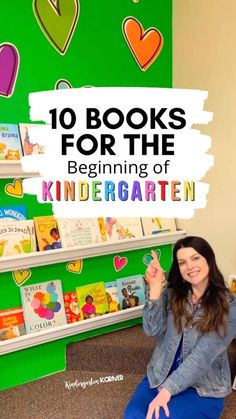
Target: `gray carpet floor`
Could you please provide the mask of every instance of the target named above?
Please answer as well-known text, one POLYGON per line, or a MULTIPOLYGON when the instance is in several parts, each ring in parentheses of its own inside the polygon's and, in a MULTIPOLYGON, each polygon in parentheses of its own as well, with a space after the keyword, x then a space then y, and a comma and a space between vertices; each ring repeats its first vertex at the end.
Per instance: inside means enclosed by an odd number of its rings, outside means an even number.
MULTIPOLYGON (((67 367, 66 371, 11 389, 0 392, 0 419, 102 419, 122 419, 124 409, 135 388, 145 374, 147 363, 151 355, 154 343, 151 338, 147 338, 143 333, 141 325, 122 330, 68 345, 67 350, 67 367), (109 382, 108 377, 116 377, 117 381, 109 382)), ((226 399, 222 419, 236 419, 236 392, 232 392, 226 399)), ((232 371, 233 375, 236 371, 236 341, 231 346, 229 351, 230 361, 233 367, 232 371)))

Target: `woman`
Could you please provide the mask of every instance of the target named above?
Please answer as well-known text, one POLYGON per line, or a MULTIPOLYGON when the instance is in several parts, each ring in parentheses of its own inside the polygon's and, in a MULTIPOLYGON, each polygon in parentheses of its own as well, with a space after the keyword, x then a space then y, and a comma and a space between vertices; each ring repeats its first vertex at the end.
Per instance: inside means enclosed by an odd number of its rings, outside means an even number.
POLYGON ((214 252, 208 243, 200 237, 186 237, 175 244, 173 252, 173 261, 168 280, 168 286, 164 289, 162 284, 164 276, 155 252, 151 252, 153 259, 146 272, 146 281, 148 285, 149 295, 144 307, 143 318, 143 324, 145 333, 150 336, 155 336, 157 343, 152 357, 147 369, 147 375, 137 388, 125 411, 125 419, 150 419, 161 419, 169 417, 173 419, 218 419, 222 413, 224 397, 231 392, 231 381, 229 365, 226 350, 232 340, 236 335, 236 300, 225 285, 223 277, 216 264, 214 252))

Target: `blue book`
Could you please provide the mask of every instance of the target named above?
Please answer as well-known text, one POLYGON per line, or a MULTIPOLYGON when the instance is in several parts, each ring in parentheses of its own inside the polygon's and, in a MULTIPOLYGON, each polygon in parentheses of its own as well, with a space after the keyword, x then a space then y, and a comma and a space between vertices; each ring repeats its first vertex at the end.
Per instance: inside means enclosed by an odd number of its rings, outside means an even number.
POLYGON ((121 309, 125 309, 130 308, 144 304, 145 300, 145 287, 144 280, 142 275, 136 275, 117 279, 116 282, 117 282, 118 296, 121 309))
POLYGON ((4 207, 0 207, 0 220, 11 220, 11 221, 15 220, 17 221, 26 220, 26 207, 22 205, 20 206, 14 206, 4 207))
POLYGON ((17 124, 0 124, 0 160, 20 160, 20 159, 22 155, 22 148, 20 136, 19 129, 17 124))

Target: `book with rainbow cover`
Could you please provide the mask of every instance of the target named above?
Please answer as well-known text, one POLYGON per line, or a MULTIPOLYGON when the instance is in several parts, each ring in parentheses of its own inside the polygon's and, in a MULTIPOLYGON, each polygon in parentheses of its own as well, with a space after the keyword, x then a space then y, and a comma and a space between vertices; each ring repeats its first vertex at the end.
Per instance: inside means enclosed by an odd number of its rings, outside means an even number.
POLYGON ((26 329, 27 333, 33 333, 42 331, 46 329, 50 329, 57 326, 61 326, 67 324, 62 289, 60 280, 54 280, 20 287, 21 297, 26 329))

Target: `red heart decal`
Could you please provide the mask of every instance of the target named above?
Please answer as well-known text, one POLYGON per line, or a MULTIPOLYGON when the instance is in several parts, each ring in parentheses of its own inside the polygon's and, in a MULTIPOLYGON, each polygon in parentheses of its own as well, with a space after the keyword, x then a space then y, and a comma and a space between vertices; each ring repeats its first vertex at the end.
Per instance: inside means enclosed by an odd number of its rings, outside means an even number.
POLYGON ((120 271, 122 269, 127 265, 128 261, 129 260, 125 257, 115 256, 113 259, 113 263, 116 271, 120 271))
POLYGON ((123 25, 123 32, 128 45, 136 60, 141 69, 145 71, 154 61, 160 53, 163 45, 163 37, 161 33, 155 28, 151 28, 145 31, 139 21, 133 17, 129 17, 124 20, 123 25))

